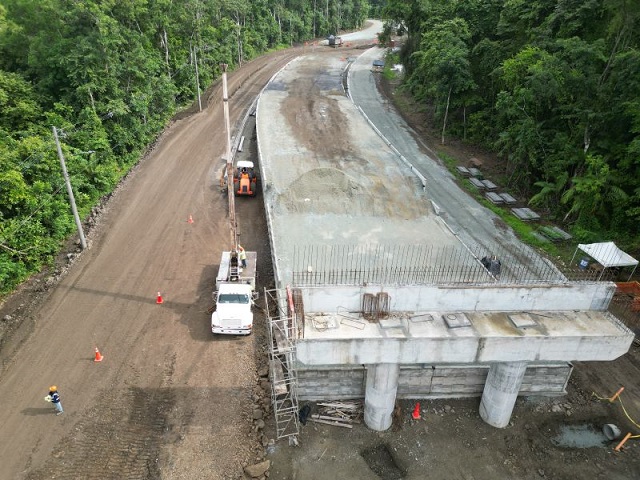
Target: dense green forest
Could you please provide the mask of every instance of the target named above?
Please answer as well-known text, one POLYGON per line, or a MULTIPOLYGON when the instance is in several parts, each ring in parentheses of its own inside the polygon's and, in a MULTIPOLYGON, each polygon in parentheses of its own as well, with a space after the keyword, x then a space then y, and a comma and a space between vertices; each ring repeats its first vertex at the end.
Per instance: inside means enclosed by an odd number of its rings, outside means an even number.
POLYGON ((409 37, 399 55, 406 68, 403 85, 429 113, 444 143, 451 134, 500 154, 506 166, 504 182, 530 199, 530 204, 548 213, 549 217, 571 230, 577 240, 584 242, 611 240, 635 253, 640 252, 640 2, 636 0, 388 0, 382 14, 386 18, 384 37, 400 34, 409 37))
POLYGON ((369 13, 369 4, 364 0, 0 0, 0 293, 7 292, 54 257, 75 227, 52 133, 53 126, 60 130, 62 146, 80 215, 84 218, 130 169, 176 111, 196 99, 196 64, 200 86, 204 89, 220 76, 220 64, 227 63, 231 69, 270 49, 287 47, 299 42, 362 26, 369 13))
POLYGON ((62 145, 81 216, 85 217, 130 169, 176 111, 195 101, 198 75, 202 91, 219 77, 221 62, 233 68, 266 51, 361 26, 370 13, 387 19, 385 34, 406 34, 408 39, 399 55, 407 68, 403 86, 429 111, 445 142, 451 135, 493 150, 506 160, 505 180, 574 234, 579 241, 613 240, 632 252, 640 252, 640 35, 640 2, 634 0, 131 0, 0 0, 0 293, 8 291, 51 259, 75 228, 52 135, 52 125, 60 130, 62 145))

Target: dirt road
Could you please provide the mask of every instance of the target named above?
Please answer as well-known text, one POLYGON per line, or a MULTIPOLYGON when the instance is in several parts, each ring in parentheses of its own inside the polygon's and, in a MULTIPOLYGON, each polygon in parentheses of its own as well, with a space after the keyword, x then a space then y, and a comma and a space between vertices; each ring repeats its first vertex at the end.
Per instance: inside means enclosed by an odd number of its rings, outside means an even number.
MULTIPOLYGON (((220 252, 230 247, 226 196, 219 191, 218 180, 225 144, 221 88, 217 87, 210 93, 208 108, 175 122, 117 192, 91 234, 91 246, 54 288, 40 292, 55 282, 44 280, 26 287, 22 295, 6 302, 0 318, 9 317, 16 327, 11 340, 3 338, 1 379, 3 436, 0 445, 0 479, 30 478, 108 479, 137 478, 197 479, 238 478, 244 465, 254 463, 258 444, 251 431, 252 397, 257 380, 254 350, 258 335, 245 338, 213 338, 209 329, 209 308, 220 252), (51 385, 58 385, 65 413, 58 417, 43 399, 51 385), (94 363, 94 348, 98 347, 105 361, 94 363), (156 293, 161 292, 165 303, 156 305, 156 293), (40 307, 32 302, 46 296, 40 307)), ((228 76, 232 126, 238 119, 271 76, 297 53, 292 51, 255 60, 228 76)), ((261 262, 269 262, 264 222, 260 208, 239 206, 241 231, 251 232, 260 227, 260 234, 241 237, 245 248, 262 252, 261 262)))

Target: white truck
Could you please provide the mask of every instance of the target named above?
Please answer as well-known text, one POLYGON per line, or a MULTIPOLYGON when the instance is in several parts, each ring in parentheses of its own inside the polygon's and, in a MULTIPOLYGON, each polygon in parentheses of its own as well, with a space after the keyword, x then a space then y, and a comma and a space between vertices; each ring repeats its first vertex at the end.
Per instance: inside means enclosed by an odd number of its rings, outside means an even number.
POLYGON ((246 252, 246 267, 241 267, 239 257, 231 255, 233 252, 226 251, 222 253, 219 270, 216 280, 216 290, 214 294, 216 305, 211 317, 211 329, 213 334, 247 335, 251 334, 253 325, 253 316, 252 307, 254 300, 257 252, 246 252))

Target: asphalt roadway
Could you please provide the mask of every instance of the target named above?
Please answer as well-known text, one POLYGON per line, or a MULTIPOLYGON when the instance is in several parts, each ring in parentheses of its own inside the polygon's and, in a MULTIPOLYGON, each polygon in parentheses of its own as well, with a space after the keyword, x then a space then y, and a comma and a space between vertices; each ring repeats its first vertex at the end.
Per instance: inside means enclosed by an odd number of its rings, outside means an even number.
POLYGON ((372 62, 376 59, 384 60, 385 48, 373 47, 364 52, 350 64, 348 82, 348 93, 355 105, 358 106, 390 146, 411 163, 416 171, 426 178, 428 196, 453 233, 472 251, 480 255, 497 253, 502 258, 503 268, 502 281, 548 279, 558 276, 555 280, 563 281, 558 271, 550 271, 547 263, 541 260, 531 249, 524 245, 496 214, 480 204, 471 196, 457 185, 453 176, 427 146, 417 141, 418 136, 380 93, 376 87, 375 75, 380 74, 372 71, 372 62), (510 264, 518 264, 517 268, 510 268, 510 264))

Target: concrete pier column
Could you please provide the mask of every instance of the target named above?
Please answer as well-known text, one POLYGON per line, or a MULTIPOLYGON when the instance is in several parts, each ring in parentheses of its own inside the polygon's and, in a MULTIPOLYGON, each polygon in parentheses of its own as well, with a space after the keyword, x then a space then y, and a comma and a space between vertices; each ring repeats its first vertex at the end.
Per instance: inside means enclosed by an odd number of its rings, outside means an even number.
POLYGON ((498 428, 505 428, 509 423, 510 419, 524 376, 527 366, 527 362, 507 362, 493 364, 490 368, 486 381, 482 396, 479 412, 482 419, 488 424, 498 428))
POLYGON ((373 430, 378 431, 385 431, 392 425, 392 414, 394 409, 399 377, 399 364, 376 364, 367 366, 367 374, 365 395, 364 420, 367 426, 373 430))

